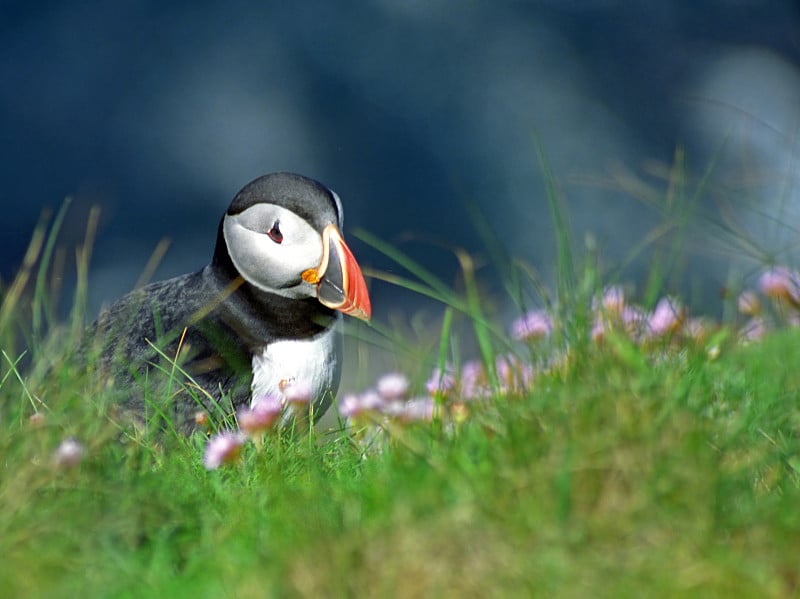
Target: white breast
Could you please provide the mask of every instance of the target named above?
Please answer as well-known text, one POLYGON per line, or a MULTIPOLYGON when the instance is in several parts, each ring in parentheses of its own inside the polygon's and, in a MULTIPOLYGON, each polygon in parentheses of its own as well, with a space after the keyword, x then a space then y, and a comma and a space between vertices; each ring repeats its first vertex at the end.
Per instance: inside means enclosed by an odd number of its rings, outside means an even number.
POLYGON ((338 348, 339 341, 337 327, 334 326, 314 337, 306 340, 293 340, 277 341, 268 345, 264 352, 253 356, 252 364, 254 376, 253 377, 251 403, 261 396, 270 394, 279 395, 282 388, 292 381, 304 381, 312 386, 316 402, 320 402, 327 393, 335 393, 339 378, 341 366, 338 348))

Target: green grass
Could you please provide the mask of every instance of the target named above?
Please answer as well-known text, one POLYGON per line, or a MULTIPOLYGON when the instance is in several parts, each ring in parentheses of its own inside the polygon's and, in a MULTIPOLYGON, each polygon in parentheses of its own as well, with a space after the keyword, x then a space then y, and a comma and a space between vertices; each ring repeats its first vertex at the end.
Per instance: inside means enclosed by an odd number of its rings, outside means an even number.
MULTIPOLYGON (((77 316, 66 326, 55 326, 46 297, 48 270, 36 264, 48 238, 40 229, 19 278, 2 293, 0 393, 0 595, 10 597, 354 597, 621 596, 776 597, 797 595, 800 585, 800 370, 800 329, 779 330, 758 343, 742 345, 723 335, 704 343, 638 345, 612 333, 603 345, 573 342, 587 331, 586 316, 574 307, 577 323, 564 327, 571 351, 560 367, 538 377, 530 391, 475 404, 464 423, 393 426, 381 451, 367 452, 347 432, 316 436, 271 435, 260 449, 246 444, 241 462, 209 472, 202 466, 204 436, 144 435, 122 424, 104 385, 88 372, 71 370, 59 356, 74 340, 77 316), (86 458, 75 468, 57 467, 51 456, 66 437, 77 437, 87 448, 86 458), (35 282, 33 315, 24 294, 35 282), (45 415, 38 425, 28 420, 35 411, 45 415)), ((446 302, 442 330, 430 347, 431 367, 452 358, 459 318, 471 324, 478 352, 487 363, 511 344, 481 306, 469 256, 457 254, 465 274, 463 294, 446 289, 427 272, 409 263, 420 291, 446 302)), ((576 297, 586 299, 593 285, 575 279, 562 282, 576 297)), ((78 271, 85 278, 88 250, 80 250, 78 271)), ((75 303, 85 302, 84 278, 75 303)), ((376 326, 375 335, 385 343, 389 335, 376 326)), ((569 307, 562 302, 558 313, 569 319, 569 307)), ((565 236, 560 251, 570 252, 565 236)))
POLYGON ((304 439, 271 438, 259 452, 248 444, 241 464, 210 472, 202 468, 203 439, 171 437, 160 443, 123 437, 90 396, 55 407, 41 427, 27 424, 27 403, 7 380, 3 387, 0 494, 0 586, 7 596, 474 596, 503 595, 632 596, 688 593, 700 596, 783 596, 797 592, 797 557, 800 546, 799 438, 800 336, 796 331, 775 334, 761 344, 726 350, 712 363, 702 351, 691 351, 644 366, 610 351, 595 351, 581 360, 581 368, 543 377, 528 396, 494 399, 454 432, 445 435, 423 425, 406 429, 380 453, 366 457, 343 434, 316 444, 304 439), (76 469, 57 469, 49 460, 54 447, 69 433, 89 445, 86 460, 76 469))

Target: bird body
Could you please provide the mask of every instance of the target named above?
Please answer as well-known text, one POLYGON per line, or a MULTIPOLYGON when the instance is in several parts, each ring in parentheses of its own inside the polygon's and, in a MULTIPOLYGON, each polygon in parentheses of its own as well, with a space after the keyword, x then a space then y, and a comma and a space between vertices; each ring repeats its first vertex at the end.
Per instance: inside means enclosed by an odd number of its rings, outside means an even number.
POLYGON ((338 196, 319 183, 291 173, 277 173, 257 178, 238 192, 220 223, 213 260, 200 271, 147 285, 126 295, 105 309, 87 332, 101 367, 111 376, 114 386, 125 395, 125 405, 144 416, 149 405, 141 388, 160 378, 148 395, 167 416, 176 420, 178 428, 189 429, 197 410, 226 413, 249 404, 263 395, 277 394, 294 381, 311 386, 316 417, 326 410, 339 385, 342 343, 337 327, 343 313, 367 320, 372 310, 361 271, 341 236, 342 208, 338 196))

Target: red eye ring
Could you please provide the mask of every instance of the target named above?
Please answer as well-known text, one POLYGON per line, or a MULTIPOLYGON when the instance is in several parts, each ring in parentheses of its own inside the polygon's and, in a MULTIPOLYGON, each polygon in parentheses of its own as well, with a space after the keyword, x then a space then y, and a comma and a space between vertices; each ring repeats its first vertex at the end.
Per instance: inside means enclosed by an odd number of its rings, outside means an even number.
POLYGON ((280 230, 279 225, 279 221, 275 221, 273 224, 271 229, 267 233, 274 242, 278 244, 282 243, 283 239, 283 235, 280 230))

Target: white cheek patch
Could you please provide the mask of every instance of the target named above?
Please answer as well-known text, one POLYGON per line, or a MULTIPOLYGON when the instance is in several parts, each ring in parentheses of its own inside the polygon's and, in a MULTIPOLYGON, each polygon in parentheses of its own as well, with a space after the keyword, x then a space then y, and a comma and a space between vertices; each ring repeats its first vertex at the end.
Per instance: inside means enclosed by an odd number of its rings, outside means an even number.
POLYGON ((294 297, 315 296, 315 289, 301 278, 302 272, 319 264, 322 256, 322 237, 305 221, 292 212, 273 205, 260 204, 253 207, 238 215, 226 215, 223 224, 223 234, 231 260, 238 271, 248 282, 264 290, 294 297), (283 238, 282 243, 276 243, 264 232, 253 230, 246 225, 252 226, 255 221, 261 226, 271 227, 273 222, 279 222, 283 238), (258 208, 261 214, 247 214, 258 208), (270 209, 266 214, 265 207, 270 209))
POLYGON ((292 270, 288 261, 279 259, 275 242, 270 239, 268 235, 260 234, 245 228, 231 219, 224 230, 226 240, 231 258, 238 271, 244 276, 252 281, 269 286, 282 286, 287 283, 296 284, 299 277, 292 277, 292 270))

